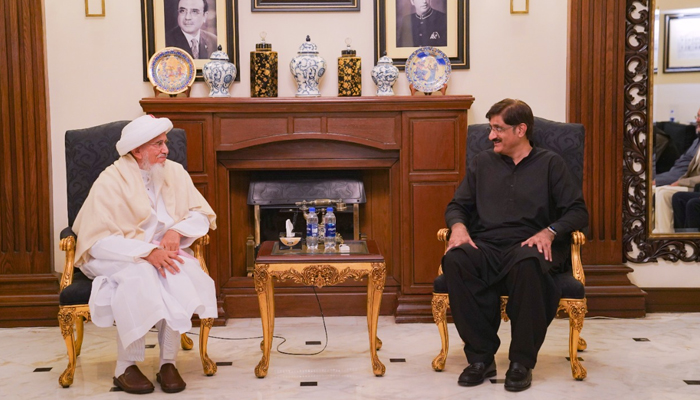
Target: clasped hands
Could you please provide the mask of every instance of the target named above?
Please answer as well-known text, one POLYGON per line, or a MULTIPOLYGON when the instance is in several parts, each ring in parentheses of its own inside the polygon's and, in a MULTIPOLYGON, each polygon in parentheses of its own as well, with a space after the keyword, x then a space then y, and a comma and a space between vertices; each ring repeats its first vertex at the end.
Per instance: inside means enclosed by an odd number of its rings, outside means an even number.
POLYGON ((173 274, 179 273, 180 269, 175 261, 182 263, 184 262, 178 255, 180 243, 181 235, 177 232, 173 230, 168 230, 163 237, 158 248, 152 250, 144 259, 154 266, 160 275, 165 278, 166 276, 165 272, 166 270, 173 274))
MULTIPOLYGON (((552 261, 552 257, 551 244, 554 239, 554 234, 545 228, 520 244, 522 246, 537 247, 538 251, 544 255, 545 260, 552 261)), ((455 247, 461 246, 463 244, 470 244, 475 248, 479 248, 473 241, 464 224, 460 223, 457 223, 453 225, 447 247, 446 252, 455 247)))

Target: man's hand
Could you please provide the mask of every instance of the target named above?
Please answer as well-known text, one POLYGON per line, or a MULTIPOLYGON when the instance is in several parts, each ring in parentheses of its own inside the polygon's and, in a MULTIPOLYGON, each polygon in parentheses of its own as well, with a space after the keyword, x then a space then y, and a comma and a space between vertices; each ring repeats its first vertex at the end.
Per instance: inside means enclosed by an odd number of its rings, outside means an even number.
POLYGON ((551 243, 554 239, 554 234, 545 228, 527 240, 521 243, 521 247, 526 246, 526 245, 530 247, 536 246, 539 252, 544 254, 544 258, 548 261, 552 261, 551 243))
POLYGON ((461 246, 461 245, 466 243, 471 245, 475 248, 478 248, 470 236, 464 224, 460 223, 455 223, 452 227, 450 237, 446 251, 446 252, 455 247, 461 246))
POLYGON ((168 230, 164 235, 160 242, 160 246, 164 249, 168 251, 173 251, 177 252, 180 248, 180 244, 181 234, 174 230, 168 230))
POLYGON ((156 248, 147 256, 143 258, 153 265, 161 276, 165 278, 165 270, 169 271, 172 275, 181 272, 175 261, 183 264, 183 260, 177 255, 177 251, 170 251, 158 248, 156 248))

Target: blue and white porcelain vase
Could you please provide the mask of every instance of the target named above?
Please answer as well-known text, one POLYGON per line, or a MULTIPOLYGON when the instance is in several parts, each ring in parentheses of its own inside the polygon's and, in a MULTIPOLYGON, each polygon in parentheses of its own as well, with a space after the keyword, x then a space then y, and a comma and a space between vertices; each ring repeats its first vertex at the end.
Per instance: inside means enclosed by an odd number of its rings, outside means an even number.
POLYGON ((307 35, 306 40, 300 47, 297 56, 292 59, 290 63, 290 70, 294 77, 297 84, 297 88, 296 97, 318 97, 321 95, 319 89, 319 82, 326 70, 326 61, 318 55, 318 50, 316 45, 310 41, 310 37, 307 35))
POLYGON ((399 72, 397 67, 393 65, 393 60, 387 56, 385 52, 383 57, 380 58, 377 65, 372 70, 371 76, 374 82, 377 86, 377 96, 394 96, 393 86, 398 78, 399 72))
POLYGON ((218 50, 211 54, 210 61, 205 64, 203 68, 203 76, 210 89, 209 97, 230 97, 229 89, 237 74, 237 70, 234 64, 230 62, 227 54, 222 51, 222 47, 219 45, 218 50))

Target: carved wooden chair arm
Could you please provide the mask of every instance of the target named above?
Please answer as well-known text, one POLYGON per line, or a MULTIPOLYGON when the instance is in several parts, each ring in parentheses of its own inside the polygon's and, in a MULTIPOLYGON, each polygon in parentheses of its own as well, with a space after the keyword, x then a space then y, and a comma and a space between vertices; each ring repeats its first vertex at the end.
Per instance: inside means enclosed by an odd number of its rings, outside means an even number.
POLYGON ((60 249, 65 252, 66 252, 65 265, 60 282, 60 289, 61 291, 71 284, 73 279, 75 251, 76 247, 76 237, 72 235, 65 237, 60 240, 60 249))
POLYGON ((572 272, 574 278, 581 282, 585 287, 585 276, 581 259, 580 251, 580 247, 585 244, 586 240, 584 232, 579 231, 574 231, 571 235, 571 250, 572 272))
POLYGON ((191 247, 195 257, 200 263, 202 269, 205 273, 209 274, 206 264, 204 256, 204 246, 209 245, 210 238, 208 234, 207 234, 195 240, 191 247))

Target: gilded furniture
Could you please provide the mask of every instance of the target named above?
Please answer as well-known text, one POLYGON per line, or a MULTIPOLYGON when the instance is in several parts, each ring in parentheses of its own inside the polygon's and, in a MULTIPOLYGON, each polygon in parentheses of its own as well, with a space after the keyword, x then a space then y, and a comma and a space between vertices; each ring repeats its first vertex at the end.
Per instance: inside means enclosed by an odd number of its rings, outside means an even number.
MULTIPOLYGON (((571 234, 571 273, 565 272, 553 275, 555 281, 562 293, 558 308, 569 316, 569 356, 573 378, 583 380, 586 376, 586 371, 578 359, 577 352, 586 348, 586 342, 580 336, 587 307, 585 292, 585 278, 580 255, 580 246, 585 243, 585 235, 578 230, 571 234)), ((532 140, 537 146, 557 152, 563 157, 573 177, 580 184, 583 177, 583 155, 585 131, 582 125, 561 123, 535 118, 534 132, 532 140)), ((446 314, 449 303, 447 282, 440 267, 439 275, 434 281, 432 304, 433 317, 441 336, 442 348, 440 353, 432 362, 433 369, 441 372, 445 366, 449 343, 446 314)), ((490 148, 491 144, 488 139, 488 123, 469 126, 469 138, 467 144, 467 156, 469 160, 480 151, 490 148)), ((501 316, 504 321, 509 321, 506 312, 507 296, 501 296, 501 316)), ((438 240, 447 243, 449 236, 449 229, 439 229, 438 240)))
MULTIPOLYGON (((94 182, 101 172, 119 157, 115 146, 121 134, 121 130, 130 121, 119 121, 85 129, 67 131, 65 138, 69 226, 72 225, 94 182)), ((66 261, 60 282, 58 322, 66 345, 68 356, 68 366, 59 378, 60 386, 69 387, 73 382, 76 365, 76 358, 80 355, 83 339, 84 322, 91 320, 88 303, 93 282, 74 266, 74 258, 77 235, 68 227, 61 232, 60 249, 66 252, 66 261)), ((186 157, 186 133, 180 129, 173 129, 168 135, 169 159, 180 163, 187 168, 186 157)), ((213 375, 217 369, 216 365, 207 355, 208 332, 213 325, 213 319, 201 319, 199 341, 200 355, 205 375, 213 375)), ((191 247, 203 270, 208 273, 203 254, 203 247, 209 243, 208 234, 196 241, 191 247)), ((191 350, 194 343, 183 333, 181 339, 182 349, 191 350)))
POLYGON ((261 245, 255 264, 254 276, 255 288, 258 297, 263 331, 263 340, 261 344, 263 355, 255 370, 255 375, 259 378, 263 378, 267 375, 270 359, 270 352, 274 330, 275 307, 273 278, 283 281, 289 279, 300 284, 319 287, 335 285, 343 282, 350 278, 358 281, 367 275, 367 318, 372 369, 375 376, 383 376, 386 368, 377 355, 377 350, 381 348, 382 343, 377 337, 377 326, 380 305, 386 277, 386 264, 375 242, 371 240, 365 241, 346 241, 351 247, 361 249, 366 243, 366 251, 354 251, 349 254, 332 253, 324 252, 322 248, 317 255, 302 251, 285 254, 276 247, 278 242, 266 241, 261 245))

